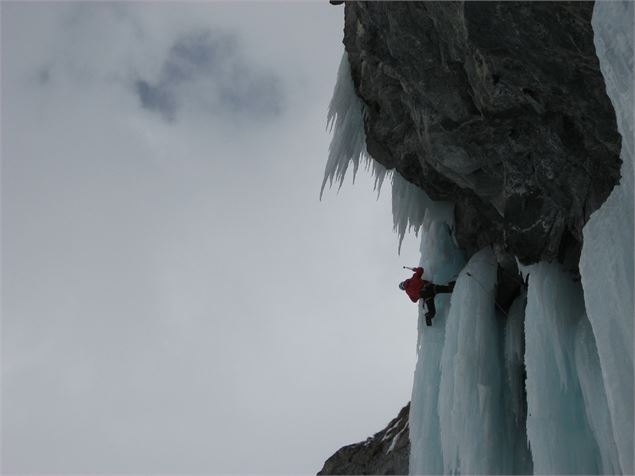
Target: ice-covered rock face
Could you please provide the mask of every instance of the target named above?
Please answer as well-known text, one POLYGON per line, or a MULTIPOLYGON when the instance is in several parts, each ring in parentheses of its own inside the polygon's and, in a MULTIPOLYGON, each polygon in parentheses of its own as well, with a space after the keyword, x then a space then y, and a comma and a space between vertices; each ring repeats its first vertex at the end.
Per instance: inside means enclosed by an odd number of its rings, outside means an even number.
MULTIPOLYGON (((586 220, 577 279, 561 263, 543 261, 520 267, 524 285, 509 270, 508 257, 487 246, 468 257, 457 244, 453 229, 465 238, 466 230, 493 230, 487 216, 478 215, 489 202, 481 197, 470 209, 474 222, 468 227, 460 196, 453 220, 453 203, 432 202, 430 196, 401 177, 409 172, 402 157, 392 163, 400 173, 392 172, 393 212, 396 230, 402 235, 409 227, 421 230, 421 262, 426 278, 438 283, 457 280, 453 293, 436 297, 437 314, 430 328, 425 325, 424 308, 419 306, 417 359, 409 418, 410 474, 634 474, 634 440, 635 436, 633 315, 634 264, 633 131, 635 2, 629 1, 596 2, 593 15, 593 39, 621 136, 621 183, 613 187, 608 180, 615 175, 611 141, 595 148, 594 143, 612 135, 598 120, 607 111, 586 109, 604 93, 604 81, 587 97, 578 97, 569 89, 575 104, 565 111, 564 103, 548 102, 551 119, 562 113, 587 111, 588 117, 576 116, 576 128, 594 124, 600 129, 578 140, 580 152, 574 162, 563 142, 535 143, 535 151, 550 147, 554 164, 572 161, 555 175, 564 195, 578 189, 576 169, 594 163, 588 182, 583 213, 571 202, 573 216, 586 220), (613 191, 589 218, 602 184, 613 191), (597 169, 601 150, 605 150, 606 171, 597 169), (501 292, 512 281, 517 285, 501 292)), ((354 93, 350 70, 342 68, 331 109, 341 118, 342 133, 334 140, 326 176, 341 178, 347 164, 369 154, 393 160, 391 149, 382 150, 372 128, 383 124, 368 118, 364 132, 362 118, 383 111, 390 118, 402 113, 406 126, 393 128, 394 139, 411 140, 418 130, 409 120, 414 110, 399 102, 405 93, 418 98, 416 88, 401 77, 399 87, 383 91, 395 104, 362 104, 346 95, 354 93)), ((454 29, 455 39, 477 29, 468 11, 480 5, 426 4, 356 5, 365 23, 357 23, 360 38, 369 37, 368 29, 381 28, 389 38, 400 25, 387 13, 385 18, 373 18, 367 10, 393 8, 398 11, 428 10, 432 25, 413 15, 404 25, 423 26, 427 40, 453 24, 447 18, 463 18, 454 29)), ((563 23, 563 32, 553 32, 553 58, 565 58, 567 38, 585 53, 582 31, 589 19, 587 5, 511 4, 520 12, 553 8, 554 19, 563 23)), ((539 234, 531 227, 525 230, 527 254, 549 259, 556 234, 539 234), (539 253, 531 250, 541 239, 546 241, 539 253)), ((506 12, 500 4, 489 4, 492 18, 481 18, 485 25, 504 18, 509 24, 483 35, 499 36, 521 26, 513 22, 526 13, 506 12)), ((471 167, 469 157, 453 148, 442 164, 460 172, 459 180, 474 174, 494 172, 471 167)), ((553 214, 564 204, 543 181, 540 169, 527 176, 528 187, 538 187, 553 214)), ((552 124, 537 113, 532 120, 544 120, 529 127, 523 116, 498 117, 502 121, 511 118, 546 141, 552 124)), ((524 28, 537 37, 527 38, 524 50, 546 42, 540 21, 555 25, 540 15, 524 28)), ((390 59, 402 54, 404 45, 380 42, 368 48, 390 59)), ((389 66, 374 64, 357 51, 362 77, 366 67, 400 78, 389 66)), ((450 134, 446 126, 434 128, 428 121, 423 137, 441 141, 450 134)), ((447 62, 466 41, 438 47, 447 62)), ((525 73, 545 87, 550 78, 530 69, 525 73)), ((517 222, 514 214, 507 224, 494 224, 512 236, 517 222)), ((461 130, 477 126, 465 124, 456 127, 457 148, 465 147, 461 130)), ((531 66, 533 55, 519 49, 518 57, 531 66)), ((414 69, 429 57, 417 55, 410 58, 414 69)), ((442 184, 451 179, 428 164, 442 184)), ((507 173, 514 174, 513 163, 496 163, 507 173)), ((421 47, 416 37, 408 37, 414 53, 421 47)), ((522 210, 528 220, 540 219, 527 207, 522 210)), ((493 56, 508 54, 509 45, 503 45, 493 56)), ((421 102, 421 109, 433 118, 429 104, 421 102)), ((520 241, 504 243, 514 252, 520 241)), ((439 111, 457 104, 450 102, 438 105, 439 111)), ((373 169, 382 181, 386 170, 373 169)), ((446 86, 436 83, 430 86, 433 92, 446 86)), ((474 89, 468 95, 481 106, 474 89)), ((475 150, 488 144, 475 140, 475 150)), ((497 244, 495 233, 484 237, 497 244)), ((479 121, 492 120, 491 113, 479 121)), ((340 455, 350 455, 349 446, 340 455)))
POLYGON ((345 42, 355 88, 364 105, 367 150, 370 155, 389 169, 395 168, 407 180, 423 188, 432 199, 455 202, 456 235, 460 245, 471 254, 487 244, 497 244, 526 263, 559 258, 577 265, 583 227, 592 212, 603 203, 620 177, 620 141, 613 108, 607 96, 595 51, 591 21, 593 2, 345 2, 345 42))

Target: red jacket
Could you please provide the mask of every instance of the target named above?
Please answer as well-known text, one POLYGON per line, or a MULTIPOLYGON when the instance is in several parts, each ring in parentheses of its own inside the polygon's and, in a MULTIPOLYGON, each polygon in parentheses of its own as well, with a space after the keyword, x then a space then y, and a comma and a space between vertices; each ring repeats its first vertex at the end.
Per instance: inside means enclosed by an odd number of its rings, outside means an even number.
POLYGON ((409 279, 404 282, 405 291, 411 300, 416 303, 420 297, 420 292, 423 286, 430 283, 430 282, 421 278, 424 271, 422 267, 417 267, 419 268, 415 268, 415 272, 413 276, 409 279))

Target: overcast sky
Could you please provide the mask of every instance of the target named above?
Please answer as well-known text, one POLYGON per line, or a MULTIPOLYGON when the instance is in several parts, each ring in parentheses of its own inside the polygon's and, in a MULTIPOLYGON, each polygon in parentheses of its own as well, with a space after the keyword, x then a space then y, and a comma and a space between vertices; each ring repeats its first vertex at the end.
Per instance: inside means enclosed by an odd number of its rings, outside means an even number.
POLYGON ((336 449, 379 432, 410 398, 416 351, 416 308, 396 287, 407 274, 400 267, 418 263, 418 239, 408 236, 398 257, 388 186, 377 201, 370 176, 362 170, 353 186, 350 175, 340 192, 328 189, 320 203, 319 194, 330 138, 325 130, 326 114, 342 52, 343 9, 324 1, 309 3, 2 3, 2 471, 6 473, 315 473, 336 449))

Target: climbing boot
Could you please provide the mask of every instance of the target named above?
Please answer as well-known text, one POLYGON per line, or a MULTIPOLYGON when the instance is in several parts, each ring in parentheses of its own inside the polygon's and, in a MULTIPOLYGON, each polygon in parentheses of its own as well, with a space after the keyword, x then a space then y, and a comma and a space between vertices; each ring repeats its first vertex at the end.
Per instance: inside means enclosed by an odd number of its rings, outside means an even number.
POLYGON ((434 317, 432 313, 428 312, 425 315, 426 324, 427 326, 431 326, 432 324, 432 318, 434 317))

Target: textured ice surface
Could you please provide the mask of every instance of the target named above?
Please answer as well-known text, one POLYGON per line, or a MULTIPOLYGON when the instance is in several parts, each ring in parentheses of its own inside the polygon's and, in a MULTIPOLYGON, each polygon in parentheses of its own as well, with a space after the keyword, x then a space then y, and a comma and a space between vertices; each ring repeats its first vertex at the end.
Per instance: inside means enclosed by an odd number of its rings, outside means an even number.
MULTIPOLYGON (((596 342, 602 378, 606 394, 614 438, 619 454, 620 472, 633 475, 634 415, 633 386, 633 321, 634 317, 633 292, 634 209, 633 204, 633 40, 634 2, 596 2, 592 22, 594 28, 596 49, 609 96, 617 113, 618 127, 622 137, 622 179, 602 207, 594 213, 583 230, 584 240, 580 265, 586 308, 596 342)), ((602 453, 611 453, 611 449, 607 448, 602 453)))
MULTIPOLYGON (((435 300, 437 313, 430 328, 426 326, 421 303, 419 307, 418 334, 418 358, 415 370, 410 417, 410 438, 411 442, 410 465, 410 474, 441 474, 443 470, 443 458, 440 435, 441 429, 439 418, 438 402, 441 373, 441 359, 445 335, 449 299, 449 295, 441 294, 435 300)), ((444 283, 454 279, 464 264, 462 252, 456 247, 450 235, 447 225, 441 221, 432 221, 422 230, 421 257, 420 265, 425 269, 425 277, 439 283, 444 283)))
POLYGON ((461 252, 457 250, 443 222, 433 221, 423 234, 421 263, 430 279, 441 284, 456 278, 456 286, 451 296, 439 295, 436 299, 438 312, 431 327, 426 327, 420 310, 418 359, 415 374, 411 408, 411 445, 410 474, 457 474, 530 473, 532 466, 525 435, 525 423, 522 339, 525 297, 518 297, 505 321, 497 310, 495 301, 496 263, 493 252, 489 248, 479 251, 464 268, 461 252))
POLYGON ((500 335, 495 313, 496 262, 490 248, 475 254, 457 278, 445 327, 445 338, 441 360, 441 374, 438 405, 441 424, 441 437, 444 473, 490 474, 505 472, 500 455, 508 451, 504 437, 504 417, 501 392, 502 374, 500 355, 500 335))
POLYGON ((588 319, 584 318, 579 321, 575 335, 575 362, 582 392, 587 419, 599 448, 601 460, 600 470, 601 474, 617 474, 621 473, 617 447, 615 442, 609 410, 594 336, 588 319))
POLYGON ((574 347, 576 328, 586 318, 581 287, 556 264, 540 263, 524 269, 530 273, 525 322, 526 351, 525 356, 528 415, 527 420, 527 433, 532 453, 534 473, 539 474, 598 474, 600 458, 597 445, 587 420, 583 396, 574 357, 574 347))

